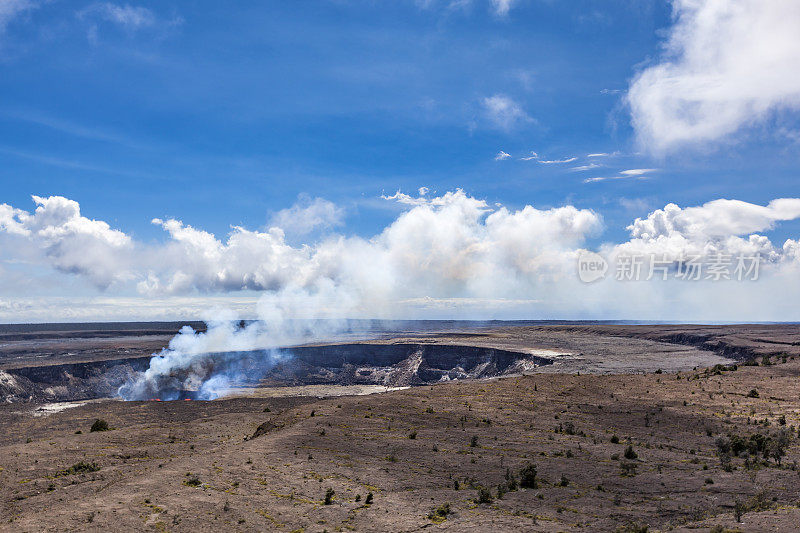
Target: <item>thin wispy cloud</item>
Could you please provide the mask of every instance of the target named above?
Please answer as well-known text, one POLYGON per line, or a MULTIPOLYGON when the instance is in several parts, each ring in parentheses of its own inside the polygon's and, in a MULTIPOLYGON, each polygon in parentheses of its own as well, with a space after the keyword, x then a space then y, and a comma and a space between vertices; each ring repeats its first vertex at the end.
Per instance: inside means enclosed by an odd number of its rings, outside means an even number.
POLYGON ((539 160, 540 163, 545 164, 563 164, 573 162, 577 160, 577 157, 571 157, 562 159, 554 160, 539 160))
POLYGON ((536 161, 543 164, 563 164, 573 162, 577 160, 577 157, 570 157, 562 159, 551 160, 547 160, 541 159, 539 154, 535 151, 531 151, 530 155, 520 158, 521 161, 536 161))
POLYGON ((130 30, 135 30, 154 26, 157 20, 156 16, 150 9, 139 6, 133 6, 128 4, 120 5, 106 2, 104 3, 95 3, 82 10, 78 15, 81 18, 95 18, 116 24, 130 30))
POLYGON ((604 166, 596 163, 588 163, 590 164, 582 165, 570 168, 570 171, 575 172, 581 172, 603 167, 604 166))
POLYGON ((491 0, 492 8, 495 14, 499 16, 506 16, 515 2, 515 0, 491 0))
POLYGON ((88 22, 87 37, 92 44, 97 44, 100 24, 112 25, 130 34, 145 30, 152 31, 161 31, 182 23, 183 19, 179 17, 174 17, 170 19, 164 19, 157 16, 155 12, 146 7, 127 4, 117 4, 110 2, 97 2, 77 12, 78 19, 88 22))
POLYGON ((2 35, 10 22, 15 18, 25 12, 39 7, 40 2, 29 0, 0 0, 0 35, 2 35))
POLYGON ((528 115, 520 105, 511 98, 505 95, 500 94, 496 94, 481 100, 485 115, 491 124, 498 129, 506 130, 510 130, 524 123, 529 123, 535 120, 528 115))
POLYGON ((7 117, 13 120, 37 125, 72 136, 90 140, 117 144, 137 149, 147 149, 152 148, 127 137, 119 133, 99 127, 88 126, 75 122, 43 114, 37 111, 25 110, 0 109, 0 117, 7 117))
POLYGON ((658 169, 630 169, 622 171, 617 176, 596 177, 584 179, 584 183, 590 183, 610 180, 633 179, 646 179, 650 177, 650 173, 658 171, 658 169))
POLYGON ((507 153, 502 150, 498 152, 494 158, 495 161, 505 160, 511 158, 512 156, 508 153, 507 153))

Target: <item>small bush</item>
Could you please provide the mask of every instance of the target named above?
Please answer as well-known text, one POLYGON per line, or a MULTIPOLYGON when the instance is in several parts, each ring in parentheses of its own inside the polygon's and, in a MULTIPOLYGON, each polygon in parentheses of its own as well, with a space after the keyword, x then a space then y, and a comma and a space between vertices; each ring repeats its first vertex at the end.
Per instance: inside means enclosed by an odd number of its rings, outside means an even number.
POLYGON ((529 463, 521 469, 519 474, 520 478, 519 486, 523 488, 530 488, 534 489, 538 488, 537 477, 537 468, 533 463, 529 463))
POLYGON ((335 494, 335 492, 332 488, 328 488, 326 491, 324 499, 324 505, 331 505, 333 502, 333 498, 335 494))
POLYGON ((191 487, 198 487, 202 484, 198 477, 194 476, 196 477, 190 477, 188 480, 184 481, 184 484, 191 487))
POLYGON ((478 443, 478 437, 474 435, 474 436, 471 437, 470 443, 470 447, 477 447, 478 443))
POLYGON ((562 474, 561 478, 558 484, 559 486, 564 487, 568 486, 569 485, 569 481, 567 477, 562 474))
POLYGON ((759 398, 759 394, 757 390, 755 389, 751 389, 751 390, 747 395, 747 397, 752 398, 759 398))
POLYGON ((435 523, 440 523, 445 521, 447 517, 451 512, 450 504, 446 503, 439 506, 434 509, 428 514, 428 518, 435 523))
POLYGON ((620 463, 621 473, 622 477, 632 477, 636 475, 637 463, 628 463, 624 462, 620 463))
POLYGON ((626 448, 623 455, 626 459, 630 460, 634 460, 638 458, 638 454, 633 450, 632 446, 628 445, 626 448))
POLYGON ((618 436, 616 435, 612 435, 610 442, 614 444, 618 444, 620 441, 618 436))
POLYGON ((492 502, 493 498, 491 492, 486 488, 480 488, 478 491, 478 495, 475 501, 479 504, 487 504, 492 502))
POLYGON ((110 429, 108 424, 105 420, 101 419, 96 419, 90 429, 90 432, 109 431, 110 429))
POLYGON ((79 474, 90 473, 95 472, 100 470, 100 467, 95 462, 89 463, 81 461, 60 472, 58 475, 63 476, 74 475, 79 474))
POLYGON ((417 435, 417 433, 415 430, 408 435, 408 438, 412 440, 416 439, 417 435))
POLYGON ((371 505, 373 502, 373 493, 371 492, 369 492, 366 497, 365 502, 366 505, 371 505))

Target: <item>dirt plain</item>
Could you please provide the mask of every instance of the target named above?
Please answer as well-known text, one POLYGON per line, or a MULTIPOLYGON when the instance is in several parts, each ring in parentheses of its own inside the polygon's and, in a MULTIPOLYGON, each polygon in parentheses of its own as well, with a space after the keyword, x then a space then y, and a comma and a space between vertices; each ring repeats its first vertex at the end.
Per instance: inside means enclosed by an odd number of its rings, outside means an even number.
POLYGON ((463 380, 369 395, 319 398, 311 396, 234 397, 215 401, 125 402, 110 399, 61 404, 19 403, 0 405, 0 529, 10 531, 152 530, 159 531, 414 531, 419 529, 461 531, 657 531, 797 531, 800 520, 800 448, 797 437, 800 420, 800 327, 785 325, 719 326, 566 325, 493 326, 474 331, 402 332, 370 342, 442 343, 563 354, 530 374, 479 380, 463 380), (775 439, 781 431, 786 441, 781 459, 720 453, 719 440, 760 434, 775 439), (524 467, 536 465, 536 487, 520 487, 524 467), (96 419, 108 421, 109 431, 89 431, 96 419))

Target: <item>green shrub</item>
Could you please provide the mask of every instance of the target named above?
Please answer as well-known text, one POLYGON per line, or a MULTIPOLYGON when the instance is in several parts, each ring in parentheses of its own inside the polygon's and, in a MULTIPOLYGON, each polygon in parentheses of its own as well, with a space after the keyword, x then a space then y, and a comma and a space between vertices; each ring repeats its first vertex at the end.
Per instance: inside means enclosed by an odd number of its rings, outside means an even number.
POLYGON ((483 504, 492 503, 493 499, 491 492, 486 488, 481 487, 478 491, 478 494, 476 500, 477 504, 483 504))
POLYGON ((90 432, 109 431, 110 429, 108 424, 105 420, 101 419, 96 419, 90 429, 90 432))
POLYGON ((79 474, 90 473, 95 472, 100 470, 100 467, 95 462, 89 463, 81 461, 58 473, 58 476, 65 476, 79 474))
POLYGON ((333 498, 335 494, 335 492, 332 488, 328 488, 326 491, 324 499, 324 505, 331 505, 333 501, 333 498))
POLYGON ((521 469, 519 473, 520 479, 519 485, 523 488, 531 488, 533 489, 538 488, 537 477, 537 469, 534 463, 528 463, 521 469))
POLYGON ((198 477, 194 476, 196 477, 190 477, 188 480, 184 481, 184 484, 191 487, 198 487, 202 485, 202 484, 198 477))
POLYGON ((450 504, 446 503, 439 506, 434 509, 428 514, 428 518, 435 523, 440 523, 445 521, 447 517, 451 512, 450 504))
POLYGON ((626 448, 623 455, 626 459, 633 460, 637 459, 638 458, 638 454, 633 450, 632 446, 628 445, 626 448))

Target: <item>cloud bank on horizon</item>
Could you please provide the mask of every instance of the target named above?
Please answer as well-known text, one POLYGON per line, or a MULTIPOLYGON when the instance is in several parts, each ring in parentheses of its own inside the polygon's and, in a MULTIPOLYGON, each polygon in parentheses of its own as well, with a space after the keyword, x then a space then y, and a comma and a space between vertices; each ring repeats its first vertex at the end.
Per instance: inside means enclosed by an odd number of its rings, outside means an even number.
MULTIPOLYGON (((586 241, 604 230, 601 214, 569 205, 542 210, 530 205, 517 210, 493 206, 458 189, 438 196, 415 196, 399 193, 386 198, 406 207, 380 232, 368 238, 329 232, 314 241, 291 246, 279 224, 258 231, 235 226, 224 239, 174 219, 152 221, 166 231, 167 239, 157 243, 141 242, 104 221, 84 217, 77 202, 61 197, 33 197, 37 209, 31 212, 6 204, 0 205, 0 240, 7 255, 83 278, 97 288, 111 292, 132 289, 144 298, 229 293, 249 290, 262 292, 258 317, 339 318, 343 317, 398 318, 441 316, 442 312, 465 317, 478 317, 489 308, 505 316, 646 317, 653 319, 731 319, 734 315, 763 320, 799 318, 793 305, 780 305, 776 296, 796 287, 800 267, 800 240, 790 239, 774 244, 765 233, 781 222, 800 219, 800 198, 779 198, 764 206, 741 201, 721 199, 685 209, 671 203, 628 225, 629 241, 603 244, 598 250, 611 258, 627 254, 665 255, 675 260, 682 255, 746 254, 763 258, 761 280, 751 283, 621 283, 610 279, 598 285, 583 285, 576 276, 576 260, 586 248, 586 241), (719 299, 743 298, 751 308, 717 306, 719 299)), ((329 227, 338 221, 339 209, 322 199, 306 199, 289 210, 297 220, 316 219, 326 212, 329 227)))

